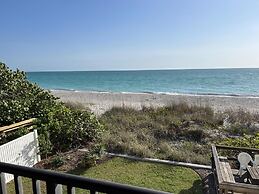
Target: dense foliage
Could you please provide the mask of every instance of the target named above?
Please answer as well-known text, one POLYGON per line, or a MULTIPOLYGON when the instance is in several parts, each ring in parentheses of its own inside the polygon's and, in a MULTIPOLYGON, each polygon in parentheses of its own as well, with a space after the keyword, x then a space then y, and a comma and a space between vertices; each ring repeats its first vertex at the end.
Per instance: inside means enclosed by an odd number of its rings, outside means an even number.
POLYGON ((56 105, 55 97, 35 84, 28 81, 24 72, 18 70, 14 71, 10 70, 4 63, 0 63, 0 114, 1 112, 0 121, 0 126, 6 125, 17 122, 27 119, 37 117, 42 117, 48 113, 50 108, 56 105))
POLYGON ((66 106, 55 98, 50 92, 43 89, 37 85, 28 81, 24 72, 18 70, 13 71, 4 64, 0 62, 0 126, 8 125, 17 122, 31 118, 37 118, 37 123, 40 141, 40 146, 42 153, 46 154, 69 150, 74 147, 87 146, 98 143, 103 129, 102 125, 98 121, 96 117, 91 113, 86 111, 72 109, 66 106))
POLYGON ((254 135, 245 135, 241 137, 237 138, 238 137, 231 138, 227 138, 220 142, 220 144, 225 145, 233 146, 238 147, 244 147, 255 148, 259 149, 259 133, 258 133, 254 135))

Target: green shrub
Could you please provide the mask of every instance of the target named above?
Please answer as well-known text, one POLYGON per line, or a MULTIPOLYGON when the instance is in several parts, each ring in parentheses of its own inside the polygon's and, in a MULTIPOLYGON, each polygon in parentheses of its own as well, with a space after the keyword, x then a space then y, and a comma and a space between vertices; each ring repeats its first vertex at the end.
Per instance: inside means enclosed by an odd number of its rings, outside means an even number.
POLYGON ((40 128, 39 129, 39 133, 44 135, 47 133, 51 142, 53 146, 52 151, 57 152, 61 152, 66 151, 72 148, 76 148, 91 143, 97 143, 100 139, 103 127, 102 126, 97 119, 92 113, 85 111, 76 110, 72 110, 66 107, 61 104, 59 104, 52 110, 41 120, 39 124, 40 128))
POLYGON ((51 162, 51 165, 56 168, 60 167, 61 166, 65 163, 64 158, 58 154, 55 156, 54 157, 51 162))
POLYGON ((227 138, 219 142, 219 144, 224 145, 239 147, 244 147, 255 148, 259 149, 259 133, 258 133, 254 135, 245 135, 241 137, 229 138, 227 138))
POLYGON ((0 126, 8 125, 20 121, 31 118, 37 118, 37 123, 36 123, 39 134, 40 149, 42 154, 46 155, 48 154, 66 151, 72 148, 83 146, 93 147, 91 146, 99 142, 103 129, 103 127, 94 115, 88 111, 78 110, 74 108, 67 107, 49 92, 39 87, 39 86, 28 81, 24 72, 18 70, 14 71, 10 70, 5 64, 0 63, 0 126))
POLYGON ((242 135, 246 134, 253 133, 253 130, 249 129, 249 127, 243 124, 236 123, 231 125, 226 129, 231 135, 242 135))
POLYGON ((201 142, 206 136, 205 132, 201 129, 190 129, 192 130, 187 130, 184 132, 184 136, 188 138, 190 140, 198 142, 201 142))
POLYGON ((28 81, 24 72, 18 70, 14 71, 10 70, 4 63, 0 63, 0 114, 1 114, 0 119, 0 126, 8 125, 17 122, 27 119, 37 117, 37 118, 42 117, 49 112, 49 108, 55 106, 57 102, 55 97, 35 84, 28 81))
POLYGON ((102 145, 98 144, 96 144, 90 151, 86 152, 84 156, 79 164, 79 166, 77 167, 84 168, 88 168, 96 165, 97 160, 98 160, 103 156, 104 152, 104 147, 102 145))

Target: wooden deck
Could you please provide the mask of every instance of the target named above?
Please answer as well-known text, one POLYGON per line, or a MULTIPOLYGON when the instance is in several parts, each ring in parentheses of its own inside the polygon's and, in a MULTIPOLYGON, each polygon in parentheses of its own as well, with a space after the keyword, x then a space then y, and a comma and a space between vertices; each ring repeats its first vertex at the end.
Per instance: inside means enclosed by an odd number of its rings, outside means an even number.
MULTIPOLYGON (((225 194, 234 193, 255 194, 259 194, 259 185, 244 183, 236 181, 235 176, 237 169, 232 169, 226 157, 219 156, 215 145, 212 145, 212 168, 215 180, 215 184, 217 185, 217 192, 220 193, 225 194)), ((257 171, 257 169, 250 169, 254 171, 253 172, 257 171)), ((232 147, 228 147, 229 150, 232 147)), ((237 150, 236 148, 232 150, 237 150)), ((259 168, 258 171, 259 173, 259 168)), ((248 172, 247 175, 249 174, 248 172)))

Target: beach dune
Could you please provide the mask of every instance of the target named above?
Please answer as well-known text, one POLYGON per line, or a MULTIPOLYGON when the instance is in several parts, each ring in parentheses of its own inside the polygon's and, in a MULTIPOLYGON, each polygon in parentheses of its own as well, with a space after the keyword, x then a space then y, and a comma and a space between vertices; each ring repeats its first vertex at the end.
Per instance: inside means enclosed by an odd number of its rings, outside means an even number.
POLYGON ((198 95, 176 94, 167 94, 145 93, 119 93, 99 92, 77 91, 70 91, 56 90, 51 92, 53 95, 60 98, 64 102, 80 103, 86 107, 90 108, 91 111, 98 115, 99 115, 110 109, 115 106, 120 107, 124 106, 139 109, 145 106, 150 107, 158 107, 168 105, 172 103, 179 103, 184 102, 190 105, 206 106, 210 106, 215 111, 219 111, 232 110, 236 111, 242 109, 246 111, 253 112, 259 112, 259 97, 233 96, 207 95, 198 95))

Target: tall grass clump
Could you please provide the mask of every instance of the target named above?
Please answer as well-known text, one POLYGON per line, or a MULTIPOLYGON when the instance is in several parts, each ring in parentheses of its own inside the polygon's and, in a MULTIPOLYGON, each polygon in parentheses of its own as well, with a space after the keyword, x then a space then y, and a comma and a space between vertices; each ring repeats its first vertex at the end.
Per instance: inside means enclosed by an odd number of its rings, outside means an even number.
POLYGON ((136 110, 132 108, 124 107, 115 107, 101 116, 101 120, 107 128, 104 141, 108 151, 113 152, 136 155, 146 157, 158 157, 164 159, 171 159, 181 161, 204 163, 208 163, 209 159, 208 155, 209 151, 208 142, 213 139, 209 133, 209 128, 213 130, 220 122, 215 116, 213 110, 207 107, 189 106, 185 103, 179 104, 172 104, 168 106, 158 108, 144 107, 140 110, 136 110))
POLYGON ((229 145, 251 147, 258 147, 259 118, 259 114, 246 112, 242 110, 236 111, 214 112, 211 107, 191 106, 186 103, 173 104, 167 106, 156 108, 148 107, 144 107, 140 110, 136 110, 132 108, 124 107, 115 107, 101 116, 101 121, 105 124, 107 129, 105 137, 103 141, 108 151, 120 153, 131 154, 146 157, 156 157, 166 159, 207 164, 210 157, 210 147, 211 143, 217 143, 229 145))

